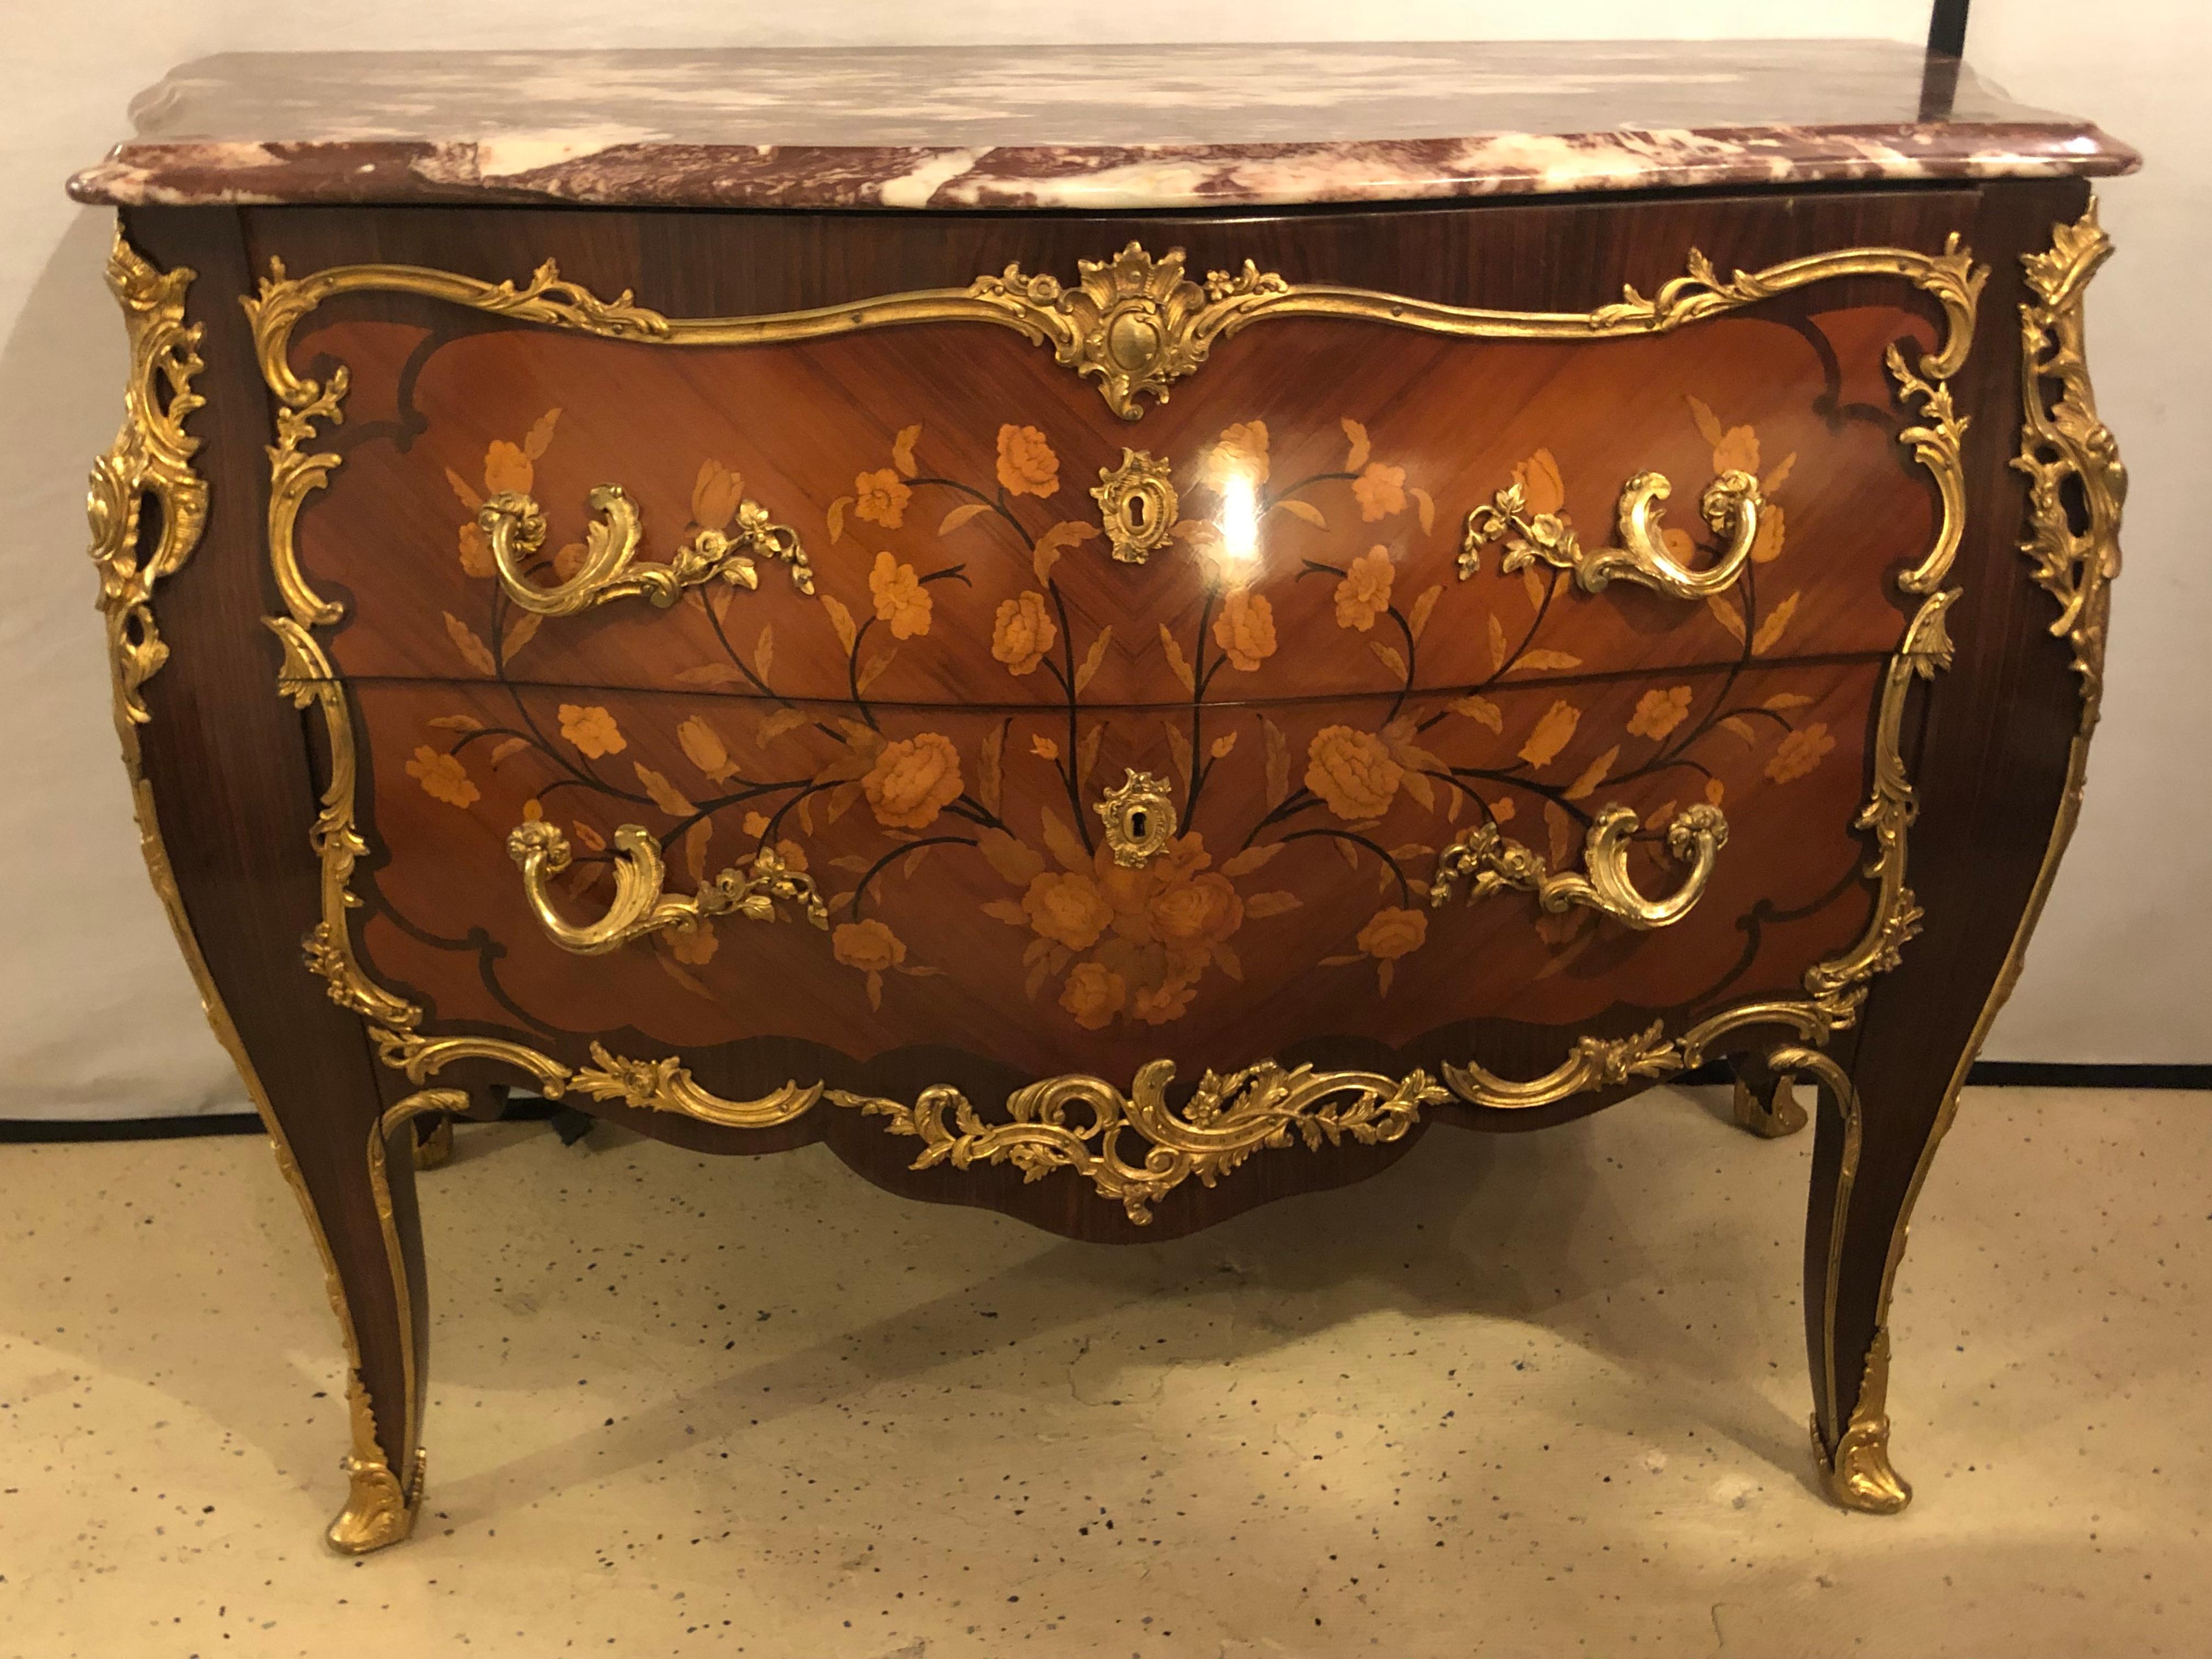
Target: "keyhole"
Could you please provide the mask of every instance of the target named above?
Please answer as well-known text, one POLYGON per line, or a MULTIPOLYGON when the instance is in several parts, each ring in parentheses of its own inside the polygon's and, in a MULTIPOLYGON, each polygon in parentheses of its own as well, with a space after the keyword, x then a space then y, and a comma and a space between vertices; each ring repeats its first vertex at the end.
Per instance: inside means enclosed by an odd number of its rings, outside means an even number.
POLYGON ((1148 815, 1144 808, 1133 808, 1127 816, 1126 830, 1128 839, 1140 845, 1147 839, 1148 815))
POLYGON ((1140 495, 1131 498, 1127 506, 1126 514, 1129 526, 1133 530, 1141 532, 1145 527, 1146 516, 1146 504, 1144 497, 1140 495))

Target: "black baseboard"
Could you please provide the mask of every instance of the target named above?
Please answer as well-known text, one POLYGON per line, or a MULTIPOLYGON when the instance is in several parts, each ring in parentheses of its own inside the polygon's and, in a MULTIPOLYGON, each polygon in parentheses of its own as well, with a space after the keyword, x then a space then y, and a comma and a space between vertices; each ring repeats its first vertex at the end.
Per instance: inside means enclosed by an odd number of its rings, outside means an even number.
MULTIPOLYGON (((2212 1091, 2212 1064, 2075 1064, 1983 1060, 1973 1065, 1967 1081, 1972 1087, 2029 1087, 2212 1091)), ((70 1121, 0 1120, 0 1143, 99 1142, 261 1133, 263 1126, 255 1114, 239 1113, 184 1116, 70 1121)), ((512 1097, 502 1116, 510 1121, 559 1120, 563 1109, 532 1097, 512 1097)), ((1674 1080, 1687 1085, 1725 1085, 1732 1079, 1725 1061, 1713 1061, 1674 1080)))

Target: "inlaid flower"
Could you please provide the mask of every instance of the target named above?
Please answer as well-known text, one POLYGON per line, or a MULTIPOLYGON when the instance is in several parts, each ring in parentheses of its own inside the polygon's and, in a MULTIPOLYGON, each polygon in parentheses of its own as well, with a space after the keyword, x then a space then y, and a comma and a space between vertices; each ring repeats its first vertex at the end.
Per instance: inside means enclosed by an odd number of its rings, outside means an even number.
POLYGON ((1057 456, 1040 428, 1007 424, 1000 427, 997 442, 997 477, 1010 495, 1052 496, 1059 487, 1057 456))
POLYGON ((1817 723, 1784 736, 1765 769, 1765 775, 1778 783, 1785 783, 1810 773, 1837 745, 1826 723, 1817 723))
POLYGON ((1076 951, 1086 950, 1096 943, 1113 919, 1114 911, 1097 885, 1087 874, 1048 872, 1033 878, 1023 896, 1022 906, 1036 934, 1076 951))
POLYGON ((1225 942, 1241 926, 1244 914, 1243 901, 1229 878, 1215 872, 1182 874, 1161 884, 1147 905, 1147 919, 1154 939, 1167 949, 1171 961, 1194 974, 1210 957, 1212 946, 1225 942))
POLYGON ((1405 503, 1403 468, 1371 461, 1352 482, 1352 489, 1364 521, 1373 522, 1402 511, 1405 503))
POLYGON ((510 493, 529 495, 534 482, 534 465, 532 459, 523 447, 507 441, 495 439, 488 447, 484 469, 485 488, 489 494, 510 493))
POLYGON ((1403 769, 1379 737, 1337 724, 1321 729, 1311 740, 1304 782, 1337 817, 1348 822, 1382 817, 1392 805, 1402 779, 1403 769))
POLYGON ((796 841, 785 837, 778 840, 775 846, 774 852, 782 869, 795 873, 806 873, 809 868, 807 856, 803 847, 796 841))
POLYGON ((1213 639, 1236 669, 1252 672, 1277 650, 1277 635, 1270 602, 1264 597, 1241 587, 1230 592, 1212 627, 1213 639))
POLYGON ((1218 491, 1234 487, 1254 488, 1267 480, 1270 470, 1269 436, 1265 422, 1255 420, 1230 425, 1201 459, 1200 471, 1203 481, 1218 491))
POLYGON ((1105 1027, 1127 1002, 1127 984, 1121 977, 1097 962, 1085 962, 1077 964, 1069 974, 1059 1000, 1060 1005, 1085 1030, 1097 1030, 1105 1027))
POLYGON ((864 792, 878 822, 886 827, 919 830, 927 827, 961 792, 963 786, 958 752, 951 740, 938 733, 924 733, 884 744, 862 782, 864 792))
POLYGON ((1029 590, 1000 603, 995 614, 991 654, 1017 677, 1032 672, 1057 641, 1057 629, 1048 611, 1044 594, 1029 590))
POLYGON ((1387 550, 1378 544, 1352 560, 1334 591, 1335 617, 1339 626, 1363 632, 1370 631, 1377 617, 1386 612, 1390 604, 1395 569, 1387 550))
POLYGON ((1692 695, 1691 686, 1683 685, 1664 690, 1653 690, 1644 693, 1626 729, 1629 735, 1662 740, 1686 719, 1692 695))
POLYGON ((879 920, 872 918, 841 925, 833 931, 830 942, 833 957, 842 964, 863 972, 878 974, 895 969, 905 961, 908 947, 888 925, 879 920))
POLYGON ((868 580, 877 617, 888 624, 895 638, 904 640, 928 633, 933 601, 912 566, 899 562, 889 552, 877 554, 868 580))
POLYGON ((459 536, 459 560, 465 574, 473 578, 489 578, 495 574, 496 566, 489 541, 480 526, 472 520, 460 526, 459 536))
POLYGON ((418 745, 405 766, 406 772, 418 781, 425 792, 435 799, 465 809, 480 799, 480 792, 457 757, 440 752, 427 745, 418 745))
POLYGON ((1565 496, 1562 476, 1555 457, 1547 448, 1539 450, 1526 461, 1513 467, 1513 482, 1521 488, 1523 503, 1522 511, 1530 517, 1556 515, 1564 508, 1565 496))
POLYGON ((1158 986, 1139 988, 1128 1002, 1131 1018, 1154 1025, 1165 1024, 1182 1017, 1187 1012, 1196 993, 1195 980, 1173 978, 1158 986))
POLYGON ((904 512, 911 498, 911 489, 896 471, 888 468, 875 471, 860 473, 856 478, 854 511, 858 518, 892 529, 902 526, 904 512))
POLYGON ((597 759, 624 750, 629 745, 614 717, 604 706, 562 703, 557 708, 561 733, 587 757, 597 759))
POLYGON ((672 929, 666 936, 671 954, 678 961, 694 966, 704 965, 712 959, 719 947, 719 940, 712 917, 699 917, 688 925, 672 929))
POLYGON ((741 476, 718 460, 709 458, 703 460, 692 490, 691 508, 693 521, 702 528, 720 531, 726 529, 737 514, 743 498, 743 481, 741 476))
POLYGON ((1426 909, 1387 907, 1378 909, 1357 935, 1356 944, 1362 953, 1382 961, 1391 961, 1408 955, 1424 944, 1430 915, 1426 909))
POLYGON ((1540 768, 1549 764, 1572 738, 1580 720, 1580 709, 1563 700, 1554 701, 1538 721, 1519 751, 1520 758, 1532 767, 1540 768))

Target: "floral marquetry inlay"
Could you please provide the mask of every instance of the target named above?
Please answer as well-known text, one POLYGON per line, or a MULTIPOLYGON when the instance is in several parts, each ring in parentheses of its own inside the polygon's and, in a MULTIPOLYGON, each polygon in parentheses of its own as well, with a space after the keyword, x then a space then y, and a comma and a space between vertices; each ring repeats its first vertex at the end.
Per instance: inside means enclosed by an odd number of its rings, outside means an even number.
MULTIPOLYGON (((950 971, 972 950, 1019 957, 1024 988, 1042 1012, 1085 1032, 1180 1022, 1213 990, 1242 983, 1249 951, 1333 974, 1363 969, 1382 994, 1427 945, 1442 873, 1492 848, 1504 859, 1470 893, 1534 895, 1527 924, 1562 958, 1588 949, 1603 927, 1668 926, 1696 901, 1724 837, 1723 763, 1784 786, 1812 775, 1837 744, 1811 694, 1697 675, 1599 708, 1589 690, 1520 690, 1585 666, 1551 640, 1580 605, 1573 562, 1509 548, 1503 587, 1464 585, 1431 489, 1413 462, 1378 453, 1364 422, 1343 416, 1331 465, 1256 417, 1230 422, 1175 457, 1144 458, 1168 514, 1146 526, 1163 557, 1185 562, 1203 597, 1196 616, 1146 637, 1068 604, 1068 558, 1103 554, 1102 525, 1078 510, 1072 464, 1042 427, 1006 421, 988 435, 988 471, 965 470, 975 441, 939 447, 922 422, 900 427, 885 453, 850 458, 851 489, 824 508, 824 544, 802 610, 753 623, 748 586, 714 583, 670 598, 708 618, 716 654, 681 668, 678 681, 742 696, 622 711, 583 693, 501 722, 458 710, 428 722, 404 769, 434 802, 480 814, 489 774, 525 783, 532 902, 563 948, 598 951, 641 939, 689 988, 756 910, 730 899, 747 870, 775 870, 827 904, 823 951, 872 1011, 896 979, 950 971), (1365 661, 1377 696, 1315 723, 1244 690, 1292 641, 1365 661), (893 665, 971 665, 984 653, 1008 691, 1048 686, 1023 714, 943 714, 878 699, 893 665), (1488 671, 1443 696, 1416 683, 1422 647, 1445 630, 1474 637, 1488 671), (1370 908, 1333 944, 1305 926, 1316 879, 1372 893, 1370 908), (985 931, 911 928, 949 866, 985 931), (1094 703, 1092 682, 1116 650, 1136 659, 1151 709, 1094 703), (830 702, 784 689, 785 664, 842 659, 845 696, 830 702), (939 602, 949 593, 990 617, 988 639, 947 632, 939 602), (1335 865, 1277 861, 1293 847, 1334 848, 1335 865), (1289 563, 1266 547, 1286 534, 1308 550, 1289 563)), ((1707 513, 1715 538, 1741 536, 1746 579, 1717 586, 1680 616, 1747 665, 1784 647, 1802 595, 1747 578, 1785 553, 1784 488, 1796 457, 1764 458, 1759 434, 1689 398, 1679 418, 1709 445, 1714 477, 1768 507, 1754 537, 1725 512, 1707 513)), ((1549 447, 1516 464, 1501 495, 1522 534, 1578 549, 1565 470, 1549 447)), ((445 614, 455 665, 505 680, 541 634, 537 613, 476 603, 492 631, 445 614)), ((485 449, 483 487, 533 514, 537 469, 563 459, 560 410, 485 449)), ((745 481, 720 457, 699 459, 684 544, 727 526, 745 499, 745 481)), ((453 475, 461 570, 487 589, 497 577, 477 486, 453 475)), ((517 548, 526 584, 566 582, 591 555, 583 544, 542 535, 517 548)), ((1666 556, 1711 566, 1687 530, 1666 527, 1666 556)))

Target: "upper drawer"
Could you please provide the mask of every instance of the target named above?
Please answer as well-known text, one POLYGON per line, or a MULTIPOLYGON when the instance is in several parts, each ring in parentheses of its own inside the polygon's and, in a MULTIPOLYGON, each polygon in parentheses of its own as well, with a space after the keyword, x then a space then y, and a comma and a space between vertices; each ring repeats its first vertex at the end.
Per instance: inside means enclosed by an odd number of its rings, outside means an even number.
POLYGON ((896 704, 1144 706, 1452 690, 1555 677, 1894 648, 1905 615, 1894 577, 1928 559, 1942 514, 1934 484, 1899 439, 1924 416, 1901 402, 1884 354, 1913 365, 1945 342, 1942 311, 1910 281, 1812 283, 1660 332, 1549 321, 1416 328, 1370 304, 1367 315, 1237 315, 1209 336, 1194 322, 1236 298, 1182 281, 1179 265, 1124 261, 1124 299, 1069 313, 1106 372, 1086 377, 1016 331, 958 316, 827 337, 703 344, 698 333, 635 338, 646 325, 562 294, 533 322, 478 283, 437 297, 370 286, 307 308, 280 347, 295 375, 347 382, 320 493, 303 493, 295 547, 307 588, 346 604, 331 656, 348 677, 468 678, 896 704), (746 586, 716 579, 541 617, 503 590, 481 507, 506 500, 512 556, 531 585, 548 589, 635 539, 630 569, 723 563, 754 502, 811 571, 811 592, 763 556, 746 586), (1642 538, 1643 556, 1705 574, 1734 553, 1741 573, 1710 592, 1577 579, 1575 568, 1642 538), (1164 400, 1115 383, 1111 369, 1180 333, 1187 349, 1164 400), (1656 509, 1639 527, 1621 521, 1639 497, 1656 509), (621 492, 594 527, 593 491, 621 492), (1672 484, 1663 508, 1641 477, 1672 484))

